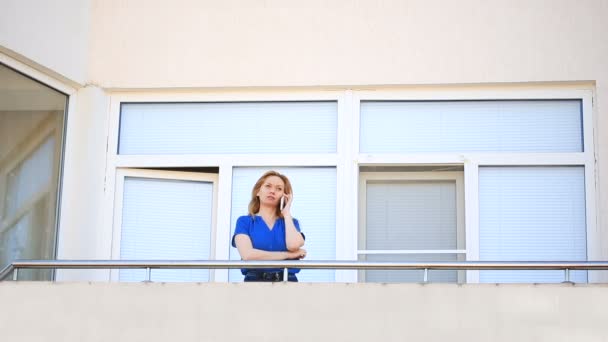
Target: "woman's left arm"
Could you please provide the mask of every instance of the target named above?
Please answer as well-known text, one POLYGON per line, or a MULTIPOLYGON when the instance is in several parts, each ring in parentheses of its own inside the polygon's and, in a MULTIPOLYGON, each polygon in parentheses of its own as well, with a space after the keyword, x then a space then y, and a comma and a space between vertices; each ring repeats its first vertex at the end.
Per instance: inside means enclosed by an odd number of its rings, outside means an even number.
POLYGON ((303 237, 301 233, 297 229, 294 222, 290 212, 291 203, 294 196, 290 194, 286 195, 287 199, 285 206, 282 212, 285 222, 285 232, 286 244, 288 251, 296 251, 302 247, 305 242, 303 237))

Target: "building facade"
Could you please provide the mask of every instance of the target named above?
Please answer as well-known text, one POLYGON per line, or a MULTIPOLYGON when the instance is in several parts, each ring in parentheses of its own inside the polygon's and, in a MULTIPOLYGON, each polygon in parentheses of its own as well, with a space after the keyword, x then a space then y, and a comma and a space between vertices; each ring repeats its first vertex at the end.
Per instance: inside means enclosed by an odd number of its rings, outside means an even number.
MULTIPOLYGON (((567 261, 608 260, 607 137, 608 53, 608 4, 604 1, 336 1, 332 2, 236 1, 219 2, 177 1, 4 1, 0 19, 0 210, 0 259, 4 264, 16 259, 240 259, 230 240, 237 217, 246 214, 252 184, 267 169, 279 170, 291 178, 294 186, 294 214, 302 223, 309 260, 488 261, 567 261)), ((431 283, 560 283, 564 273, 558 271, 431 271, 431 283)), ((322 271, 302 271, 302 282, 343 283, 419 283, 422 271, 322 271)), ((65 270, 56 272, 28 271, 22 279, 73 281, 142 281, 144 271, 65 270)), ((152 271, 155 282, 237 282, 242 279, 238 271, 152 271)), ((571 276, 575 283, 605 283, 608 276, 600 271, 575 271, 571 276)), ((362 286, 356 290, 369 295, 380 288, 362 286)), ((593 338, 606 338, 606 333, 596 326, 593 338)), ((318 284, 309 296, 319 296, 324 285, 318 284)), ((583 294, 586 303, 597 288, 583 294)), ((587 313, 590 320, 597 318, 595 309, 587 313)), ((534 286, 524 297, 535 297, 534 286)))

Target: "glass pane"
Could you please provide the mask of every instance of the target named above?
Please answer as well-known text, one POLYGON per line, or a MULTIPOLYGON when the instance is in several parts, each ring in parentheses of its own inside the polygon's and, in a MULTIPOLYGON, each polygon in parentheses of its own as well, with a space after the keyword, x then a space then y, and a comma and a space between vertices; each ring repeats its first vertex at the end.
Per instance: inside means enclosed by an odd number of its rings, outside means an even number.
MULTIPOLYGON (((306 260, 335 260, 336 204, 336 169, 329 167, 325 168, 317 167, 292 167, 288 168, 235 168, 233 172, 231 237, 238 217, 246 215, 252 189, 255 183, 263 173, 271 169, 286 175, 292 184, 294 196, 294 201, 292 207, 292 214, 300 223, 301 229, 307 239, 304 247, 307 251, 306 260)), ((333 270, 301 270, 298 276, 299 281, 308 282, 332 282, 335 278, 333 270)), ((243 276, 239 270, 230 270, 230 281, 242 281, 243 276)), ((232 260, 240 260, 238 249, 230 247, 230 256, 232 260)))
MULTIPOLYGON (((585 194, 584 167, 479 167, 480 260, 493 261, 582 261, 587 260, 586 241, 585 194)), ((564 278, 564 271, 480 271, 480 281, 494 283, 524 282, 528 283, 561 282, 564 278)), ((577 282, 587 282, 586 270, 571 272, 571 280, 577 282)))
POLYGON ((435 249, 457 249, 456 188, 455 182, 443 181, 372 181, 367 183, 366 192, 366 224, 365 241, 361 241, 360 249, 375 250, 412 250, 435 249))
MULTIPOLYGON (((213 184, 206 182, 152 179, 127 177, 124 184, 121 241, 121 260, 181 260, 210 259, 210 245, 212 225, 213 191, 213 184)), ((209 281, 209 270, 152 270, 151 280, 171 282, 190 281, 209 281)), ((145 270, 120 270, 120 281, 143 281, 146 276, 145 270)))
MULTIPOLYGON (((67 96, 22 75, 5 66, 0 63, 0 121, 0 268, 16 259, 53 259, 55 254, 56 216, 59 173, 65 111, 67 96)), ((51 272, 47 270, 25 270, 19 273, 19 279, 34 280, 50 279, 51 272)))
MULTIPOLYGON (((424 281, 424 270, 381 270, 373 271, 367 270, 365 271, 360 271, 360 278, 366 282, 401 283, 419 283, 424 281)), ((377 255, 364 255, 360 256, 359 260, 366 261, 381 261, 418 262, 455 261, 459 260, 457 254, 419 254, 397 255, 385 255, 379 254, 377 255)), ((459 280, 459 271, 453 270, 429 270, 428 277, 429 282, 453 283, 457 282, 464 282, 464 272, 460 272, 461 279, 459 280)))
POLYGON ((337 119, 337 102, 236 102, 234 103, 172 103, 122 104, 119 149, 119 154, 165 154, 290 153, 336 153, 337 119))
POLYGON ((367 101, 361 102, 361 116, 360 151, 366 153, 444 152, 582 152, 583 146, 581 100, 543 100, 539 101, 367 101))
POLYGON ((8 174, 7 181, 8 195, 5 204, 5 212, 7 216, 12 216, 16 215, 18 210, 23 207, 29 202, 33 201, 36 197, 47 193, 47 189, 51 184, 52 179, 52 174, 48 172, 41 172, 41 170, 52 170, 54 162, 55 142, 54 137, 49 137, 45 142, 8 174))

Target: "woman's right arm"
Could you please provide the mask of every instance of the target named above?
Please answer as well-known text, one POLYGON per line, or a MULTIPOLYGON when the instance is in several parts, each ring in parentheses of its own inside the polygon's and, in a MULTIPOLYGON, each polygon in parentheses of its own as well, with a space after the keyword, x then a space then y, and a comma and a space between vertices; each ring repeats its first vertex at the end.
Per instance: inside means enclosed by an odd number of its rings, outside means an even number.
POLYGON ((242 260, 276 260, 299 259, 305 255, 305 251, 301 249, 291 252, 272 252, 253 248, 252 243, 249 236, 245 234, 239 234, 235 236, 235 241, 234 241, 236 245, 242 260))

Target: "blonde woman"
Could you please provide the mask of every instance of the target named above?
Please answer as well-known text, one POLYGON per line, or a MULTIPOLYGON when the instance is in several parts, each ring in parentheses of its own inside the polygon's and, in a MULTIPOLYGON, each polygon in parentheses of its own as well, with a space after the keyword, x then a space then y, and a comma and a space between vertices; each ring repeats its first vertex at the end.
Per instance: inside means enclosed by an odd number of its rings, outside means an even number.
MULTIPOLYGON (((255 184, 252 190, 251 200, 249 204, 249 215, 239 217, 237 221, 234 235, 232 239, 232 245, 238 249, 240 255, 243 260, 278 260, 301 259, 306 257, 306 250, 302 248, 306 237, 301 233, 298 220, 292 217, 290 211, 293 200, 293 194, 291 184, 287 177, 275 171, 268 171, 261 176, 255 184)), ((241 269, 242 273, 245 277, 244 281, 283 281, 283 269, 241 269)), ((289 269, 288 281, 298 281, 296 275, 300 269, 289 269)))

